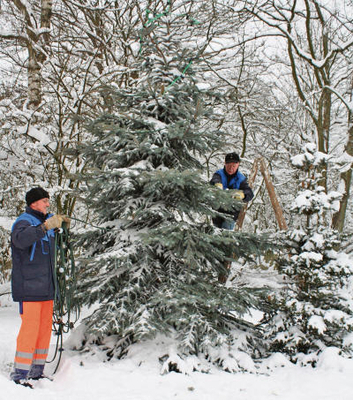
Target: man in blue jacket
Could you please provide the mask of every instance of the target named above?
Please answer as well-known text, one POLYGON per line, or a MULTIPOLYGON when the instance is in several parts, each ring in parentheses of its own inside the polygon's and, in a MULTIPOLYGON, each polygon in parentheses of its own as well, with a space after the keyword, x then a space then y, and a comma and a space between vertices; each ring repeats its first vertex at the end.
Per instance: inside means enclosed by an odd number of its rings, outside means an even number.
MULTIPOLYGON (((210 182, 212 184, 224 190, 231 190, 234 198, 240 201, 249 202, 254 196, 253 192, 249 185, 248 185, 246 177, 239 171, 240 158, 237 153, 234 152, 226 154, 224 168, 215 172, 210 182)), ((229 220, 219 216, 213 218, 213 223, 216 227, 224 229, 233 230, 239 214, 238 209, 231 214, 229 220)), ((220 283, 225 283, 232 263, 226 262, 225 265, 225 271, 220 273, 218 279, 220 283)), ((220 209, 219 211, 223 212, 225 211, 220 209)))
POLYGON ((48 192, 39 186, 26 193, 26 201, 27 205, 25 213, 21 214, 13 224, 11 236, 12 264, 12 297, 15 302, 19 302, 19 306, 22 322, 17 339, 17 345, 13 372, 11 374, 11 379, 24 386, 32 387, 29 379, 37 380, 43 377, 43 371, 49 348, 52 326, 53 302, 55 295, 54 266, 54 230, 61 227, 63 221, 70 222, 66 216, 47 214, 50 204, 48 192))
MULTIPOLYGON (((232 190, 232 193, 235 199, 245 202, 249 202, 254 196, 253 192, 248 184, 247 179, 239 170, 240 158, 237 153, 234 152, 226 154, 224 168, 215 172, 210 182, 211 184, 219 187, 224 190, 232 190)), ((214 225, 220 228, 231 230, 233 230, 240 211, 235 211, 231 216, 233 220, 229 221, 221 217, 215 217, 213 220, 214 225)))

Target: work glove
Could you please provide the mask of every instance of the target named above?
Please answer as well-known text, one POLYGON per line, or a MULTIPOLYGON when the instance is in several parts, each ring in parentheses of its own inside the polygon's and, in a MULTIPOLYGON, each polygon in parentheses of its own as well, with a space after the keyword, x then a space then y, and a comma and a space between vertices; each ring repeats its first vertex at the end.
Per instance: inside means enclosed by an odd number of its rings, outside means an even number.
POLYGON ((70 218, 65 215, 61 215, 62 219, 63 217, 63 222, 67 223, 66 224, 66 228, 68 229, 70 228, 70 224, 71 222, 70 218))
POLYGON ((47 231, 53 229, 57 228, 61 228, 63 222, 66 222, 68 225, 69 227, 70 219, 64 215, 56 214, 51 217, 47 219, 44 223, 44 225, 47 231))
POLYGON ((223 190, 223 186, 222 183, 215 183, 215 185, 213 185, 223 190))
POLYGON ((234 199, 239 200, 243 200, 245 196, 244 192, 241 190, 236 190, 238 189, 234 190, 233 191, 232 195, 234 199))

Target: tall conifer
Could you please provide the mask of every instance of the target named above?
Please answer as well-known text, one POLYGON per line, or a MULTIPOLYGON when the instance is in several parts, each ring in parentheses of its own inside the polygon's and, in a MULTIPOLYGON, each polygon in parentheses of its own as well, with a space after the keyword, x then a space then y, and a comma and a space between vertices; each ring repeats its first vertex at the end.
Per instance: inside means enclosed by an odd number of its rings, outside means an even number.
POLYGON ((185 16, 173 17, 167 13, 160 13, 153 23, 143 29, 139 51, 140 57, 132 70, 130 83, 124 87, 118 84, 106 89, 102 94, 111 111, 91 123, 89 129, 96 140, 80 150, 91 168, 87 177, 88 202, 105 230, 94 229, 84 235, 82 242, 86 249, 80 289, 83 303, 90 305, 96 304, 95 311, 85 320, 97 341, 104 343, 107 336, 116 338, 109 347, 109 355, 121 356, 131 343, 160 333, 172 335, 179 344, 180 354, 204 354, 221 364, 220 356, 210 355, 213 348, 234 346, 238 349, 255 353, 256 329, 241 318, 260 299, 255 288, 227 287, 218 283, 218 275, 225 270, 225 263, 237 256, 253 255, 267 242, 250 235, 218 230, 209 222, 220 207, 229 211, 240 206, 229 193, 211 186, 204 178, 202 157, 222 144, 222 133, 205 126, 205 120, 211 121, 217 102, 217 94, 201 90, 198 81, 200 74, 197 43, 183 45, 182 39, 185 26, 185 16))

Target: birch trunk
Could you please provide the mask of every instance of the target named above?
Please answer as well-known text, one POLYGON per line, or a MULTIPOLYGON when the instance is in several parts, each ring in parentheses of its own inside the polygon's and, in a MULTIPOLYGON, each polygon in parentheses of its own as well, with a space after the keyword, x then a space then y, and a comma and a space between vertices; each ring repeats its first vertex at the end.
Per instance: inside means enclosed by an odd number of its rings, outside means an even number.
MULTIPOLYGON (((41 66, 45 59, 45 48, 47 44, 49 46, 50 36, 48 31, 38 33, 38 24, 28 7, 28 4, 19 0, 14 0, 14 3, 23 16, 26 32, 28 38, 26 42, 28 53, 28 108, 35 110, 41 103, 42 99, 42 83, 41 66), (41 43, 41 36, 43 36, 43 40, 41 43)), ((40 27, 49 29, 50 27, 52 11, 52 0, 41 0, 41 4, 40 27)))
MULTIPOLYGON (((351 163, 348 169, 340 174, 340 178, 344 185, 345 190, 342 198, 340 202, 340 206, 338 212, 334 214, 332 224, 334 229, 336 229, 341 232, 343 231, 345 220, 346 213, 348 202, 350 196, 350 192, 352 179, 352 175, 353 163, 351 163)), ((353 111, 349 109, 348 118, 348 140, 345 149, 346 153, 353 158, 353 111)), ((351 102, 353 98, 353 79, 352 77, 351 86, 351 102)))

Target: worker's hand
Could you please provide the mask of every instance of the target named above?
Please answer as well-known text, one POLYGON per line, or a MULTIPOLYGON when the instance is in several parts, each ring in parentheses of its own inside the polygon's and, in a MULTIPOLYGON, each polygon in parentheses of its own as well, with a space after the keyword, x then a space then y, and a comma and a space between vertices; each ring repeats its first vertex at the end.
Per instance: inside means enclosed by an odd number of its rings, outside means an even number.
POLYGON ((244 192, 241 190, 235 189, 232 194, 233 198, 237 200, 243 200, 245 196, 244 192))
POLYGON ((222 183, 217 183, 213 186, 215 186, 223 190, 223 186, 222 183))
POLYGON ((67 223, 66 224, 67 229, 71 228, 70 227, 70 222, 71 222, 70 218, 65 215, 61 215, 62 219, 63 217, 63 222, 67 223))
POLYGON ((44 223, 46 230, 49 230, 57 228, 61 228, 63 221, 69 220, 66 216, 58 214, 56 214, 51 217, 47 219, 44 223))

